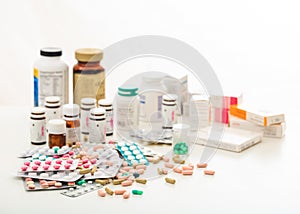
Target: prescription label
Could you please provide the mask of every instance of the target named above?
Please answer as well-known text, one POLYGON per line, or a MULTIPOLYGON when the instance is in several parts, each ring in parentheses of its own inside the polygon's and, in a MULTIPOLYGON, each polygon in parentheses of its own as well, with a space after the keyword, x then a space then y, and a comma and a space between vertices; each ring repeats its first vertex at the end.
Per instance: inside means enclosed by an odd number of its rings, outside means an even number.
POLYGON ((78 127, 76 128, 67 128, 67 141, 72 143, 75 142, 80 142, 80 128, 78 127))
POLYGON ((46 141, 46 137, 45 122, 44 120, 35 120, 31 122, 30 130, 31 142, 37 143, 41 143, 46 141))

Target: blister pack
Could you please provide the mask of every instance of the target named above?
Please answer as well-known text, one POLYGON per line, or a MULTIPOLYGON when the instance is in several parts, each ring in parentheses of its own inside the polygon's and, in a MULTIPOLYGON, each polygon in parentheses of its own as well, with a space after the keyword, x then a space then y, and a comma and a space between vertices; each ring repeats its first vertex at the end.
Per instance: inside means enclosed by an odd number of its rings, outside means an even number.
POLYGON ((140 164, 144 164, 148 165, 149 163, 138 145, 137 143, 121 141, 116 144, 116 147, 124 158, 128 163, 130 165, 140 164))
POLYGON ((77 197, 88 193, 99 189, 103 187, 102 185, 93 181, 88 181, 86 182, 85 180, 81 180, 77 182, 77 186, 73 188, 74 187, 72 187, 65 191, 61 192, 61 194, 70 197, 77 197))
POLYGON ((67 171, 45 172, 19 172, 15 175, 18 177, 33 178, 38 179, 55 180, 63 182, 72 182, 76 181, 82 177, 84 175, 79 174, 78 170, 74 171, 67 171))
POLYGON ((45 147, 36 147, 28 148, 21 153, 20 154, 18 157, 23 158, 35 156, 35 158, 45 155, 46 156, 63 155, 68 153, 73 149, 67 146, 64 146, 60 148, 58 147, 54 147, 50 149, 48 146, 43 146, 45 147))
POLYGON ((69 188, 73 186, 75 186, 75 182, 68 182, 70 183, 65 182, 61 182, 52 180, 53 181, 45 180, 36 179, 28 178, 24 178, 23 181, 25 190, 29 191, 48 190, 57 190, 69 188))

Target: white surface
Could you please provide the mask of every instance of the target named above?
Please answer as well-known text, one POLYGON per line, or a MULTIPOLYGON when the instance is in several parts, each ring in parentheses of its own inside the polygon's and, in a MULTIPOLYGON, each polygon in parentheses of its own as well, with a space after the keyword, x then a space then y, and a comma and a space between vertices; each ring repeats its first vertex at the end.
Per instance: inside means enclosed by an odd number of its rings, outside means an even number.
MULTIPOLYGON (((300 105, 298 92, 300 60, 300 24, 299 1, 293 0, 282 1, 260 0, 242 1, 238 0, 190 1, 157 0, 109 1, 51 0, 39 1, 35 0, 21 1, 1 1, 0 10, 1 38, 0 42, 1 52, 0 105, 18 105, 19 108, 0 107, 0 124, 2 139, 2 150, 0 158, 3 164, 1 175, 0 207, 1 213, 52 213, 56 211, 77 213, 98 212, 155 213, 162 210, 171 213, 184 212, 187 206, 196 213, 299 213, 300 147, 298 134, 300 105), (125 38, 147 34, 155 34, 177 38, 189 44, 199 51, 211 64, 225 89, 241 89, 244 93, 244 100, 259 107, 269 106, 271 110, 281 109, 286 115, 287 127, 286 137, 282 140, 271 139, 239 154, 219 150, 209 164, 216 172, 216 176, 208 177, 196 172, 193 177, 178 178, 176 186, 165 185, 160 178, 146 185, 144 195, 125 201, 119 197, 107 198, 103 199, 92 193, 76 199, 65 198, 56 192, 41 192, 29 193, 25 192, 21 182, 12 176, 18 165, 17 154, 29 145, 29 108, 25 107, 33 104, 33 93, 32 68, 34 60, 38 57, 40 48, 46 46, 60 46, 63 50, 63 58, 71 68, 75 64, 74 50, 83 47, 105 47, 125 38)), ((153 59, 148 61, 136 60, 120 67, 108 79, 112 84, 107 84, 108 92, 113 92, 124 80, 123 76, 129 77, 137 72, 154 70, 163 72, 167 70, 179 76, 182 68, 172 65, 159 59, 153 59), (123 70, 131 70, 130 75, 123 70)), ((195 152, 192 160, 197 161, 200 148, 195 152)), ((200 84, 194 83, 190 84, 195 88, 200 84)))

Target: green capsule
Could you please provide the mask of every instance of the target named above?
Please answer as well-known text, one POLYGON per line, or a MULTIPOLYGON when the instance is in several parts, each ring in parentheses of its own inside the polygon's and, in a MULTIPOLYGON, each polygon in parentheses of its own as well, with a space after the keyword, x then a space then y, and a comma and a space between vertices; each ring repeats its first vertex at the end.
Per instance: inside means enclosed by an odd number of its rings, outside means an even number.
POLYGON ((54 153, 57 154, 60 148, 56 147, 54 149, 54 153))
POLYGON ((84 180, 79 180, 77 183, 77 185, 81 186, 83 184, 87 182, 84 180))
POLYGON ((132 194, 137 195, 142 195, 143 193, 143 191, 139 190, 132 190, 132 194))

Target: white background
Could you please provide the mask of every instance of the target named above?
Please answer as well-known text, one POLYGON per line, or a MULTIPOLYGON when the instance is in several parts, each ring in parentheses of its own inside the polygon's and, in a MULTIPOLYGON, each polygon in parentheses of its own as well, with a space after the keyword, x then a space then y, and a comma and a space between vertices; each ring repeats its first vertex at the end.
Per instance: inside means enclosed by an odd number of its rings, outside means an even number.
MULTIPOLYGON (((195 212, 200 213, 203 206, 206 213, 213 212, 239 213, 264 211, 264 213, 299 213, 299 182, 300 178, 299 165, 299 141, 297 133, 299 125, 299 99, 300 39, 300 1, 235 0, 185 1, 162 0, 94 1, 59 0, 38 1, 17 1, 11 0, 0 2, 0 22, 1 26, 0 55, 0 106, 31 106, 33 81, 32 67, 39 54, 39 48, 46 46, 58 46, 63 48, 63 58, 71 67, 75 64, 74 50, 83 47, 104 48, 122 39, 142 35, 161 35, 175 38, 183 41, 197 49, 211 64, 225 90, 240 89, 244 92, 244 101, 256 106, 267 106, 273 109, 280 109, 285 113, 288 127, 286 137, 281 141, 271 140, 239 155, 226 152, 217 153, 215 168, 221 171, 217 178, 204 182, 210 185, 190 193, 181 186, 178 194, 186 196, 188 200, 182 199, 185 205, 190 201, 195 212), (200 194, 203 190, 208 198, 200 194), (207 204, 202 206, 201 200, 207 204), (197 198, 201 198, 198 203, 197 198)), ((18 213, 16 207, 10 211, 8 203, 21 203, 14 200, 14 194, 24 194, 23 190, 11 193, 6 197, 1 188, 1 198, 7 199, 1 203, 5 213, 18 213)), ((130 210, 141 202, 144 206, 152 200, 145 196, 144 201, 135 198, 128 204, 119 201, 107 203, 113 206, 119 203, 130 210)), ((20 136, 6 136, 16 148, 22 137, 28 137, 27 129, 22 129, 20 136)), ((6 120, 1 121, 1 130, 7 132, 7 122, 10 116, 4 113, 10 107, 2 107, 2 116, 6 115, 6 120)), ((27 108, 19 117, 25 121, 19 122, 23 125, 27 123, 27 108)), ((8 133, 14 133, 15 126, 10 121, 8 133)), ((165 206, 174 206, 164 197, 165 206)), ((168 197, 168 190, 164 190, 163 196, 168 197)), ((177 191, 171 190, 170 194, 174 196, 177 191)), ((159 194, 159 190, 154 188, 153 192, 159 194)), ((122 68, 117 73, 122 76, 122 68)), ((11 151, 7 154, 18 154, 11 151)), ((40 200, 37 194, 34 199, 40 200)), ((30 194, 22 196, 30 198, 30 194)))

